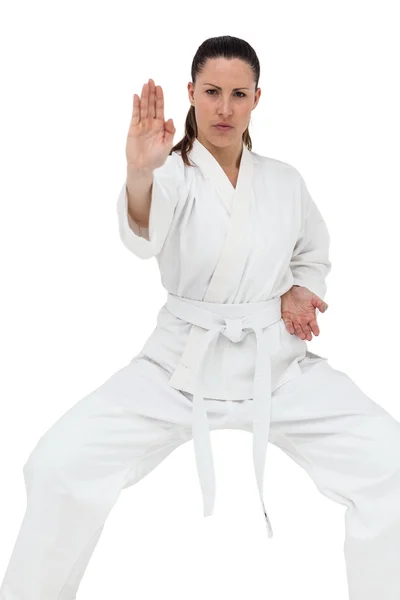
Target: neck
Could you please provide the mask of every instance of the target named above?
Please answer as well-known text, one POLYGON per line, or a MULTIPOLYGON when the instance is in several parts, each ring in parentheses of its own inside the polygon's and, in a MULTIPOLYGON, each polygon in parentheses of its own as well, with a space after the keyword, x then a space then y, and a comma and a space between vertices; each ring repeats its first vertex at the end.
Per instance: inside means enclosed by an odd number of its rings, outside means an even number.
POLYGON ((202 136, 200 131, 196 139, 211 153, 221 166, 224 169, 232 171, 239 169, 243 146, 242 138, 239 143, 235 143, 229 146, 225 147, 216 146, 202 136))

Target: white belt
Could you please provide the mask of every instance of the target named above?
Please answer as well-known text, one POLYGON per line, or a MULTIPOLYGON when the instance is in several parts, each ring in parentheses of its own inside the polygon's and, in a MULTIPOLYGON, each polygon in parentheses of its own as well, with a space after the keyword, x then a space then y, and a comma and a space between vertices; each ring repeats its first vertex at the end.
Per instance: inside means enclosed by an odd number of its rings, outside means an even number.
POLYGON ((267 338, 262 330, 281 319, 281 300, 279 296, 267 301, 256 303, 258 309, 248 314, 245 304, 233 304, 193 301, 169 293, 166 307, 174 316, 207 330, 204 336, 204 345, 201 350, 194 375, 195 389, 193 396, 193 438, 197 468, 203 495, 204 509, 204 516, 212 515, 215 499, 215 476, 208 419, 204 399, 200 393, 202 369, 207 350, 213 339, 221 333, 233 342, 241 341, 248 332, 243 330, 255 331, 257 345, 253 394, 254 411, 253 422, 253 457, 256 479, 267 528, 269 538, 273 537, 272 527, 266 511, 263 496, 263 479, 271 416, 271 363, 268 347, 267 338), (232 308, 242 307, 245 316, 233 318, 225 315, 232 314, 232 308))

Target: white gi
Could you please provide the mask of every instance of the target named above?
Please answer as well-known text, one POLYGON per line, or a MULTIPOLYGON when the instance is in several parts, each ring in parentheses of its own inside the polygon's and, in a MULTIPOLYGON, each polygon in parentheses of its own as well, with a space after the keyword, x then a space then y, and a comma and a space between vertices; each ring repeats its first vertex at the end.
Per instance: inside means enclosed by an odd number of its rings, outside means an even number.
POLYGON ((215 500, 215 480, 207 418, 203 397, 233 400, 254 398, 253 449, 255 472, 269 537, 273 534, 262 496, 265 456, 268 442, 272 391, 302 373, 298 362, 304 359, 326 360, 307 351, 306 342, 288 332, 281 316, 281 295, 295 284, 304 285, 324 299, 326 289, 325 279, 330 270, 328 230, 298 171, 288 164, 250 152, 244 144, 236 190, 213 155, 196 138, 190 156, 191 167, 186 167, 178 153, 172 153, 162 167, 156 170, 148 231, 140 230, 127 213, 127 197, 123 185, 117 205, 121 238, 128 249, 143 258, 157 255, 163 284, 168 291, 167 303, 160 309, 156 329, 140 353, 173 373, 169 381, 172 387, 193 394, 193 440, 198 471, 203 492, 205 516, 212 514, 215 500))
POLYGON ((328 230, 297 169, 285 163, 243 149, 236 190, 210 152, 197 139, 189 156, 193 167, 186 166, 177 152, 170 155, 162 167, 155 170, 149 228, 140 230, 128 216, 125 181, 116 202, 120 235, 127 248, 142 259, 156 256, 168 300, 158 313, 157 326, 137 356, 60 418, 40 440, 23 468, 29 504, 0 591, 0 600, 73 600, 86 567, 102 531, 107 516, 122 489, 140 480, 173 450, 193 436, 196 461, 203 493, 205 516, 213 513, 215 486, 209 429, 240 428, 253 433, 255 472, 269 537, 273 533, 262 498, 263 474, 268 439, 281 448, 308 472, 324 495, 347 506, 345 550, 350 600, 400 600, 400 424, 385 410, 366 396, 347 375, 332 368, 326 359, 308 351, 306 341, 289 334, 281 317, 281 296, 294 284, 305 286, 324 300, 326 289, 325 279, 330 270, 328 230))

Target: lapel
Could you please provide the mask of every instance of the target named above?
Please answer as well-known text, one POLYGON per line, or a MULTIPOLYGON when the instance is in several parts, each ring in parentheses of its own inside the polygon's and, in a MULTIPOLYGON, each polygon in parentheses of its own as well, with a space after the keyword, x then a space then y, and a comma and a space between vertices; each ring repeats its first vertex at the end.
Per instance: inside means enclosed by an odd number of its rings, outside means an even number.
POLYGON ((226 302, 237 290, 241 280, 251 246, 251 227, 250 212, 254 196, 253 186, 254 164, 251 153, 243 142, 242 153, 236 188, 234 188, 229 179, 216 159, 196 138, 189 156, 193 163, 199 167, 204 177, 210 180, 219 197, 223 203, 230 217, 226 238, 208 287, 204 300, 214 302, 226 302))
MULTIPOLYGON (((254 166, 253 157, 244 143, 236 188, 232 184, 220 165, 210 152, 196 139, 189 155, 191 161, 199 167, 204 177, 211 180, 212 187, 216 190, 230 217, 226 237, 220 254, 203 300, 207 302, 226 303, 231 302, 230 298, 234 297, 240 285, 252 245, 252 238, 250 212, 254 197, 253 184, 254 166)), ((205 340, 204 336, 205 330, 196 325, 192 325, 187 340, 180 362, 169 380, 169 385, 177 389, 184 390, 194 393, 194 383, 193 375, 199 362, 205 340)), ((218 377, 218 373, 212 373, 211 381, 218 377)))

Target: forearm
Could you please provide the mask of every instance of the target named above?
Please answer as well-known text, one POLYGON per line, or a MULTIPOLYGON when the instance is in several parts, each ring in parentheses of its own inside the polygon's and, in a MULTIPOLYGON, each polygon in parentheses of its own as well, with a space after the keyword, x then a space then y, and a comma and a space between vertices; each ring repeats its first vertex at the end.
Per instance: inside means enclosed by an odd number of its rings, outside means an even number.
POLYGON ((136 223, 142 227, 148 227, 152 193, 153 177, 153 170, 144 169, 138 169, 131 167, 127 167, 127 174, 126 183, 128 206, 128 212, 130 216, 136 223))

